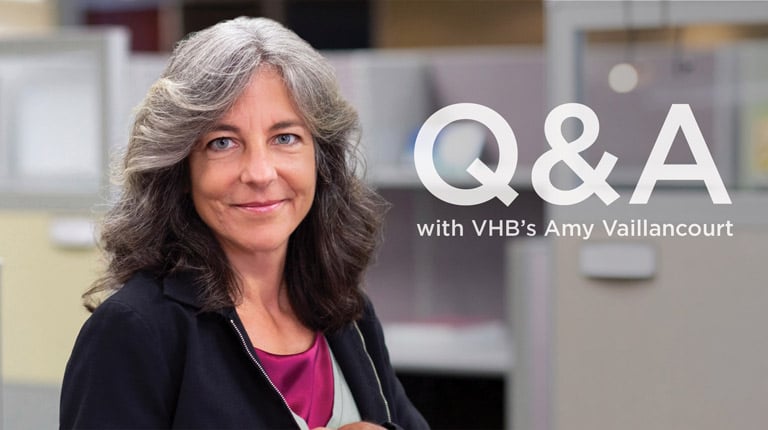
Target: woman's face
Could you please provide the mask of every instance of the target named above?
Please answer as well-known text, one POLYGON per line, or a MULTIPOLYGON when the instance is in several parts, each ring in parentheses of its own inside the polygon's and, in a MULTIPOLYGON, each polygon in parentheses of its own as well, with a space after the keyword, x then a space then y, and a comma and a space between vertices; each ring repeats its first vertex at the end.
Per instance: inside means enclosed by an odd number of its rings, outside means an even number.
POLYGON ((215 125, 211 131, 201 137, 189 157, 191 193, 195 208, 202 219, 212 230, 230 259, 243 255, 285 251, 289 237, 309 211, 314 197, 316 180, 315 150, 312 136, 298 112, 280 75, 272 69, 266 68, 257 72, 252 78, 249 85, 230 110, 215 125))

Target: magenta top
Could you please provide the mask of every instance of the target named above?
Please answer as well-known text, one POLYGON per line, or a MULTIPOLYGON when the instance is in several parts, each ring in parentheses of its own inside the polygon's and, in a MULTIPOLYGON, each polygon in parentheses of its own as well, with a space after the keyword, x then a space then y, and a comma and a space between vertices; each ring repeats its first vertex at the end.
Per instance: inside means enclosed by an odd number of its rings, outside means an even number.
POLYGON ((332 416, 334 392, 334 385, 332 363, 329 348, 323 335, 317 333, 314 343, 308 350, 301 353, 289 355, 276 355, 256 348, 256 353, 269 377, 283 395, 294 413, 302 417, 310 428, 325 426, 332 416))

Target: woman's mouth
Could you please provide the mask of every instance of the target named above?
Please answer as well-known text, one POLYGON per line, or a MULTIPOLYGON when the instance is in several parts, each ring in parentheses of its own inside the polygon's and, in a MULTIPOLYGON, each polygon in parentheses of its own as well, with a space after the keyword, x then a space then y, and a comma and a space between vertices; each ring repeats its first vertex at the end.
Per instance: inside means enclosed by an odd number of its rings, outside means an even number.
POLYGON ((267 201, 256 201, 232 205, 238 208, 254 213, 267 213, 275 210, 283 204, 285 200, 271 200, 267 201))

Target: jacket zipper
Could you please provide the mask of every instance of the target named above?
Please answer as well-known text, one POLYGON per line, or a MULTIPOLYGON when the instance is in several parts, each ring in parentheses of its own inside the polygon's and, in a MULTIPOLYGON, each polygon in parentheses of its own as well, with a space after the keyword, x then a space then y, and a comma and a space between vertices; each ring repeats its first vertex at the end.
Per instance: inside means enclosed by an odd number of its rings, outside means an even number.
POLYGON ((364 351, 367 357, 376 379, 378 385, 379 393, 384 404, 387 416, 387 421, 390 422, 392 421, 388 402, 384 394, 382 384, 372 359, 368 352, 365 342, 365 339, 357 323, 358 322, 353 322, 354 326, 360 338, 362 345, 364 351))
POLYGON ((275 392, 279 395, 288 411, 293 419, 293 413, 287 401, 282 393, 278 389, 269 376, 259 361, 255 357, 249 347, 241 331, 237 326, 234 320, 230 318, 229 321, 235 331, 239 337, 244 348, 251 360, 260 371, 266 379, 275 392))
MULTIPOLYGON (((287 401, 281 392, 277 388, 260 363, 255 357, 249 348, 245 338, 233 319, 229 319, 231 325, 239 337, 244 348, 253 363, 257 367, 273 389, 278 394, 292 417, 293 413, 287 401)), ((388 422, 391 422, 391 415, 388 402, 384 394, 382 384, 372 359, 368 351, 365 343, 365 339, 357 323, 353 322, 354 326, 359 336, 364 351, 375 376, 380 396, 385 407, 388 422)))

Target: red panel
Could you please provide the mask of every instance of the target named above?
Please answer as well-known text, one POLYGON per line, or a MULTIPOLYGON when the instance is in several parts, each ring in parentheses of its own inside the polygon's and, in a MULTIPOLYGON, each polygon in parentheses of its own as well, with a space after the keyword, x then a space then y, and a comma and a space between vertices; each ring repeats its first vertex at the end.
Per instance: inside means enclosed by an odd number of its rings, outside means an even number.
POLYGON ((112 10, 86 10, 86 24, 94 26, 101 25, 117 25, 127 27, 131 33, 131 47, 132 51, 159 51, 159 14, 156 8, 150 9, 112 10))

